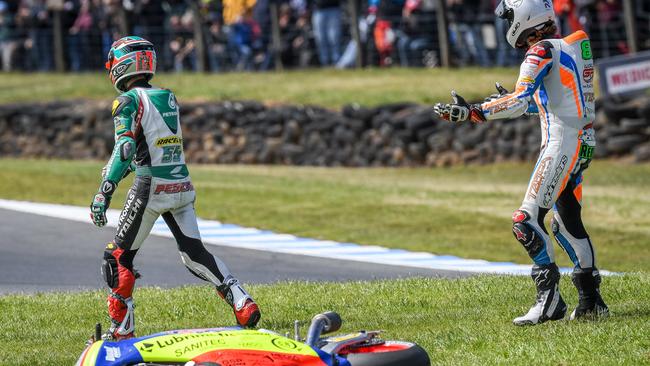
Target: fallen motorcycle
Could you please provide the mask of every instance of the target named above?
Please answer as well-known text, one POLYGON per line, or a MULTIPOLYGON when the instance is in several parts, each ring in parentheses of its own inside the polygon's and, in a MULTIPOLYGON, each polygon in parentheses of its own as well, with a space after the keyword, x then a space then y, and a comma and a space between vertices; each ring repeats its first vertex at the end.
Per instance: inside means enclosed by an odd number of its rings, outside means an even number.
POLYGON ((414 343, 398 341, 382 340, 378 331, 363 331, 347 334, 325 337, 323 335, 338 331, 343 323, 340 317, 336 312, 327 312, 315 316, 312 320, 305 339, 301 339, 298 323, 296 320, 293 339, 275 332, 263 329, 253 330, 234 327, 176 330, 168 331, 146 336, 113 342, 100 340, 101 326, 96 326, 94 341, 90 342, 75 365, 79 366, 143 366, 166 365, 189 366, 355 366, 430 366, 430 361, 426 351, 414 343))

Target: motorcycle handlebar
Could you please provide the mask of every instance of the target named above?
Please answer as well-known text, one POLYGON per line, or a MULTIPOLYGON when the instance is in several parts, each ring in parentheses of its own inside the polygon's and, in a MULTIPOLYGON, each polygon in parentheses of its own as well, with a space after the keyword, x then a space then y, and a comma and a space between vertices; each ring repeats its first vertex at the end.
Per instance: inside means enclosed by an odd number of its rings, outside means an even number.
POLYGON ((342 320, 338 313, 331 311, 329 311, 324 313, 316 315, 312 320, 307 334, 307 338, 305 343, 311 346, 315 346, 321 335, 337 331, 339 330, 342 324, 342 320))

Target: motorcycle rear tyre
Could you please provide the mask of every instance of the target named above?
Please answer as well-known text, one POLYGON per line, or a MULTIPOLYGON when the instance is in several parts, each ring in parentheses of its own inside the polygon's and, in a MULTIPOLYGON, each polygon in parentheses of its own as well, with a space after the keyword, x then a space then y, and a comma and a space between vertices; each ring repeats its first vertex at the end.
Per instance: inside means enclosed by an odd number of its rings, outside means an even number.
POLYGON ((416 344, 411 344, 408 348, 386 351, 373 352, 371 349, 369 352, 360 352, 358 353, 353 351, 347 355, 347 359, 352 366, 430 366, 430 360, 426 351, 416 344))

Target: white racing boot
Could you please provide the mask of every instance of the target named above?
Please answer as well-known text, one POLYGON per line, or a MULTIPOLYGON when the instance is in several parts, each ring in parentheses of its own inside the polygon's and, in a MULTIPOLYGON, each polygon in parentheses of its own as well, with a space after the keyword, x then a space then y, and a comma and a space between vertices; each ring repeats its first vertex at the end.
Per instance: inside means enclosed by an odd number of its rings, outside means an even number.
POLYGON ((553 263, 546 265, 533 265, 531 277, 535 282, 537 290, 537 297, 536 302, 525 315, 518 317, 513 320, 514 324, 519 326, 540 324, 550 320, 559 320, 564 318, 567 310, 567 306, 560 294, 559 287, 560 274, 557 265, 553 263))

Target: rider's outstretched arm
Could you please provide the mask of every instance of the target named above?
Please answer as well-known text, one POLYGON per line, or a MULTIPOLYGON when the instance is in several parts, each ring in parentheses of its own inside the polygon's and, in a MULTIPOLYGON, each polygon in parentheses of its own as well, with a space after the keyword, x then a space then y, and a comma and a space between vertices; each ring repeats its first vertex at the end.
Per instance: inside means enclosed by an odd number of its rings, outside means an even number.
POLYGON ((136 101, 130 97, 125 95, 119 97, 113 102, 112 115, 115 126, 115 143, 113 151, 109 160, 103 171, 102 177, 103 179, 95 196, 91 205, 91 218, 96 226, 104 226, 107 222, 105 213, 109 206, 113 194, 122 178, 126 176, 130 170, 131 164, 136 150, 136 146, 132 127, 133 121, 138 110, 136 101))
POLYGON ((530 113, 536 113, 537 109, 531 101, 536 90, 540 87, 544 78, 553 66, 552 49, 552 44, 547 41, 541 41, 529 49, 521 66, 519 75, 514 92, 504 95, 481 104, 481 109, 484 115, 487 120, 516 118, 527 112, 530 113))

